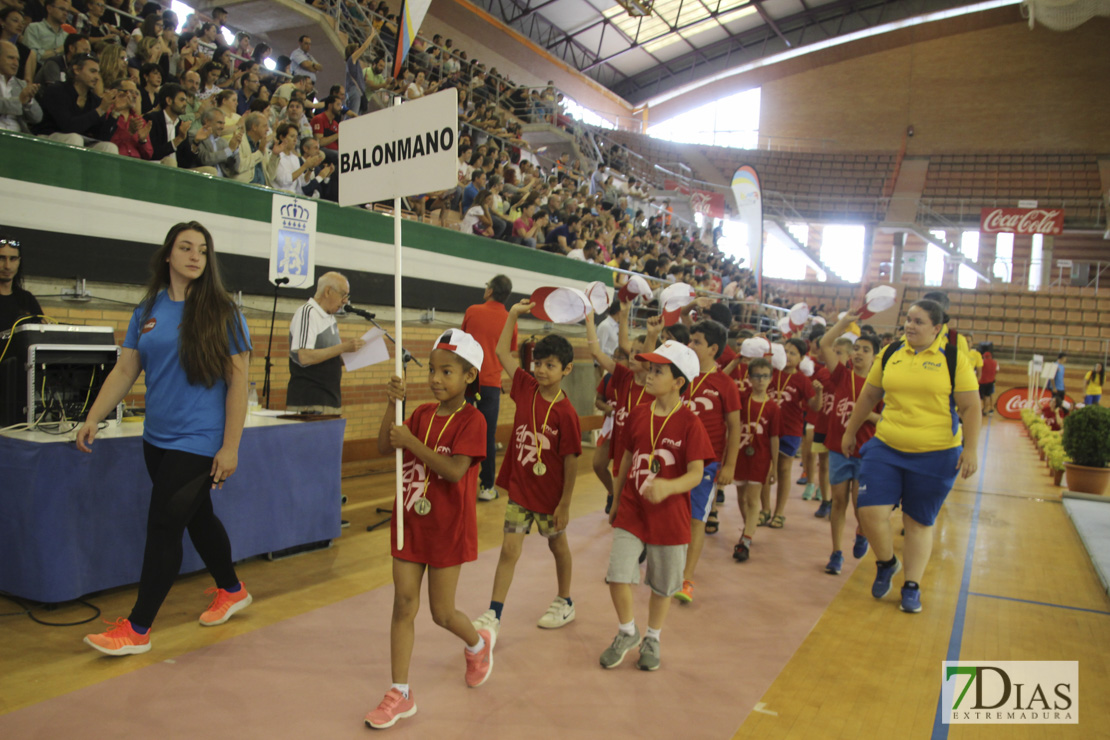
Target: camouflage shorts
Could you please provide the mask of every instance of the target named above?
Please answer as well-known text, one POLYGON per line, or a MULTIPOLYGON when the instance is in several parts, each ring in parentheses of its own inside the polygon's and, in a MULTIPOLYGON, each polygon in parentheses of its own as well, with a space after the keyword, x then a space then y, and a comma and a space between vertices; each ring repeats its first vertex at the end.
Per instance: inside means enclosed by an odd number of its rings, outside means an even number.
POLYGON ((534 512, 511 500, 507 503, 504 525, 504 532, 509 533, 529 534, 534 520, 537 525, 538 533, 544 537, 551 538, 561 534, 563 530, 556 531, 554 515, 534 512))

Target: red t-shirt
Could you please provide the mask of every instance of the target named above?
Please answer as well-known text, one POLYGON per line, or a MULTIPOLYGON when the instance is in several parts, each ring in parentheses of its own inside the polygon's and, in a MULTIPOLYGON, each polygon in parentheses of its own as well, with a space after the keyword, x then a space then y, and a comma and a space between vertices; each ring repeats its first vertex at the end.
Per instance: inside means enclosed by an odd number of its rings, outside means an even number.
POLYGON ((611 459, 615 461, 619 472, 619 467, 623 459, 624 445, 624 431, 629 415, 636 407, 654 402, 654 397, 646 393, 645 387, 635 382, 635 373, 626 366, 618 363, 615 367, 609 384, 615 389, 617 405, 614 414, 614 423, 610 451, 611 459))
MULTIPOLYGON (((314 135, 321 135, 326 137, 335 135, 339 133, 339 119, 331 120, 325 111, 311 118, 311 126, 314 135)), ((324 148, 338 151, 338 139, 336 139, 322 148, 324 148)))
POLYGON ((781 428, 782 436, 804 436, 805 413, 808 408, 808 400, 814 397, 815 391, 810 380, 799 371, 788 372, 776 370, 773 371, 769 393, 771 397, 779 406, 781 414, 781 428))
POLYGON ((987 384, 995 382, 998 368, 998 363, 990 353, 983 353, 983 365, 981 370, 980 379, 980 384, 987 384))
POLYGON ((807 408, 807 416, 812 419, 815 433, 827 434, 829 419, 829 414, 833 411, 832 384, 831 374, 826 364, 817 362, 814 358, 815 370, 809 381, 819 381, 824 388, 823 401, 820 411, 814 412, 807 408))
MULTIPOLYGON (((508 317, 508 312, 504 305, 491 299, 482 304, 471 305, 466 311, 460 328, 473 336, 483 349, 484 355, 483 364, 479 374, 479 386, 501 388, 501 376, 502 366, 496 354, 496 346, 508 317)), ((510 349, 517 350, 517 327, 514 326, 510 349)))
POLYGON ((451 484, 426 468, 425 464, 410 451, 404 450, 402 474, 405 508, 405 528, 404 549, 399 551, 396 546, 397 517, 392 520, 392 557, 436 567, 450 567, 477 559, 477 535, 476 512, 479 465, 486 455, 486 425, 484 417, 474 406, 465 403, 448 424, 448 416, 436 416, 437 403, 428 403, 418 407, 405 424, 416 437, 443 455, 467 455, 473 461, 461 480, 451 484), (424 490, 425 481, 429 478, 426 495, 432 507, 428 515, 420 516, 413 511, 412 506, 424 490))
POLYGON ((772 462, 771 455, 771 446, 772 438, 781 436, 781 413, 779 407, 770 397, 764 402, 752 400, 752 391, 749 390, 740 395, 740 418, 741 424, 740 449, 737 459, 734 480, 762 482, 766 480, 772 462), (745 452, 749 446, 754 450, 751 456, 745 452))
POLYGON ((726 342, 726 344, 716 362, 719 369, 723 370, 736 356, 736 352, 726 342))
MULTIPOLYGON (((855 408, 855 404, 866 383, 866 378, 857 376, 846 363, 841 363, 834 370, 831 376, 832 387, 826 390, 826 397, 834 397, 834 412, 830 415, 825 445, 831 451, 843 455, 842 439, 848 421, 855 408)), ((859 449, 875 435, 875 425, 868 420, 860 429, 856 437, 856 451, 851 457, 860 457, 859 449)), ((881 401, 875 408, 881 411, 882 405, 881 401)))
POLYGON ((646 482, 655 478, 672 479, 684 475, 690 462, 697 460, 713 462, 714 454, 708 435, 698 417, 681 403, 665 424, 666 415, 656 415, 652 423, 652 405, 637 406, 629 416, 627 427, 628 448, 632 454, 632 465, 622 491, 614 526, 630 532, 646 544, 661 545, 680 545, 690 543, 691 503, 689 493, 678 493, 668 497, 657 505, 642 498, 641 489, 646 482), (649 467, 654 448, 655 459, 661 463, 659 474, 652 474, 649 467), (654 447, 652 441, 652 424, 656 438, 654 447))
POLYGON ((692 411, 699 417, 709 436, 717 462, 723 462, 727 436, 727 418, 730 413, 739 410, 740 397, 734 382, 717 369, 709 373, 697 376, 693 383, 688 384, 683 400, 692 411))
POLYGON ((555 404, 548 403, 539 393, 539 385, 533 376, 518 367, 514 375, 510 395, 516 406, 511 439, 495 484, 508 491, 510 500, 533 512, 552 515, 562 498, 564 485, 564 458, 568 455, 581 455, 581 434, 578 415, 564 392, 555 404), (535 432, 540 436, 541 459, 546 468, 544 475, 536 475, 532 468, 537 463, 535 432))

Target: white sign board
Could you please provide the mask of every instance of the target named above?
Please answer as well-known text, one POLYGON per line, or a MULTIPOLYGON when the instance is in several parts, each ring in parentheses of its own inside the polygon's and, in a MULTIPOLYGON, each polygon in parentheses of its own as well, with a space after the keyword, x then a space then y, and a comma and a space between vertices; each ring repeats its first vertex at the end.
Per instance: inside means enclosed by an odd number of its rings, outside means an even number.
POLYGON ((457 90, 451 89, 342 122, 340 126, 339 204, 343 206, 354 205, 452 188, 457 184, 457 151, 458 127, 457 90))
POLYGON ((1031 361, 1029 371, 1033 375, 1040 375, 1044 367, 1044 355, 1035 354, 1031 361))
POLYGON ((1018 200, 1018 208, 1038 208, 1038 200, 1018 200))
POLYGON ((310 199, 275 194, 272 199, 271 234, 271 250, 269 270, 269 280, 273 283, 280 279, 287 279, 286 288, 311 288, 314 282, 317 203, 310 199))
POLYGON ((903 254, 903 273, 908 274, 924 274, 926 265, 926 252, 908 252, 903 254))

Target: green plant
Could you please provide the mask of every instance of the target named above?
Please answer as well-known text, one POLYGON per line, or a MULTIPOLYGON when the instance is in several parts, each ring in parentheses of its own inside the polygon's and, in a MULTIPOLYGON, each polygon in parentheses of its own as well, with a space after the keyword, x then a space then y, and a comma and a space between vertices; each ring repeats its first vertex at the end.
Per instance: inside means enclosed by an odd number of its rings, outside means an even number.
POLYGON ((1066 456, 1063 448, 1054 448, 1046 451, 1046 461, 1051 469, 1062 471, 1065 469, 1066 456))
POLYGON ((1087 406, 1072 413, 1065 418, 1062 437, 1063 447, 1068 456, 1078 465, 1098 468, 1105 467, 1110 460, 1110 409, 1097 406, 1087 406))

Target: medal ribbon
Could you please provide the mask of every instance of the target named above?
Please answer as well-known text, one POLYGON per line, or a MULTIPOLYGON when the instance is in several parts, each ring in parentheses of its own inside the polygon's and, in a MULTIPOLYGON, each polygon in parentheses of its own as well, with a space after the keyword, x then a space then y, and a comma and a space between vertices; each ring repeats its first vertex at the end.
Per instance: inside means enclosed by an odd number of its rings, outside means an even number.
POLYGON ((655 457, 654 453, 658 442, 662 435, 666 423, 680 406, 682 406, 681 402, 676 403, 675 407, 669 412, 661 425, 658 437, 654 431, 655 402, 653 400, 651 407, 649 432, 652 442, 652 450, 649 459, 649 472, 654 462, 655 457))
MULTIPOLYGON (((454 417, 466 404, 465 403, 449 415, 444 425, 441 429, 437 437, 435 448, 431 448, 434 452, 438 446, 446 429, 454 417)), ((426 466, 427 472, 425 483, 420 498, 425 498, 432 473, 430 467, 426 466)), ((424 438, 423 443, 426 447, 436 415, 437 414, 433 414, 432 418, 428 426, 424 438)))
MULTIPOLYGON (((532 406, 532 424, 533 428, 537 462, 541 461, 542 448, 536 423, 536 414, 535 410, 536 404, 536 400, 539 395, 538 388, 533 397, 532 406)), ((555 398, 550 404, 545 416, 542 428, 546 429, 547 424, 551 411, 563 395, 563 391, 560 389, 555 398)))
POLYGON ((709 372, 704 374, 701 379, 697 384, 688 384, 688 400, 694 401, 693 400, 697 392, 704 383, 705 381, 712 373, 717 372, 717 368, 715 368, 709 372))
MULTIPOLYGON (((751 405, 752 397, 750 394, 747 409, 747 423, 752 429, 752 441, 748 446, 753 446, 755 434, 751 413, 751 405)), ((761 405, 759 413, 756 417, 757 422, 760 418, 761 419, 763 411, 768 400, 765 400, 761 405)))

